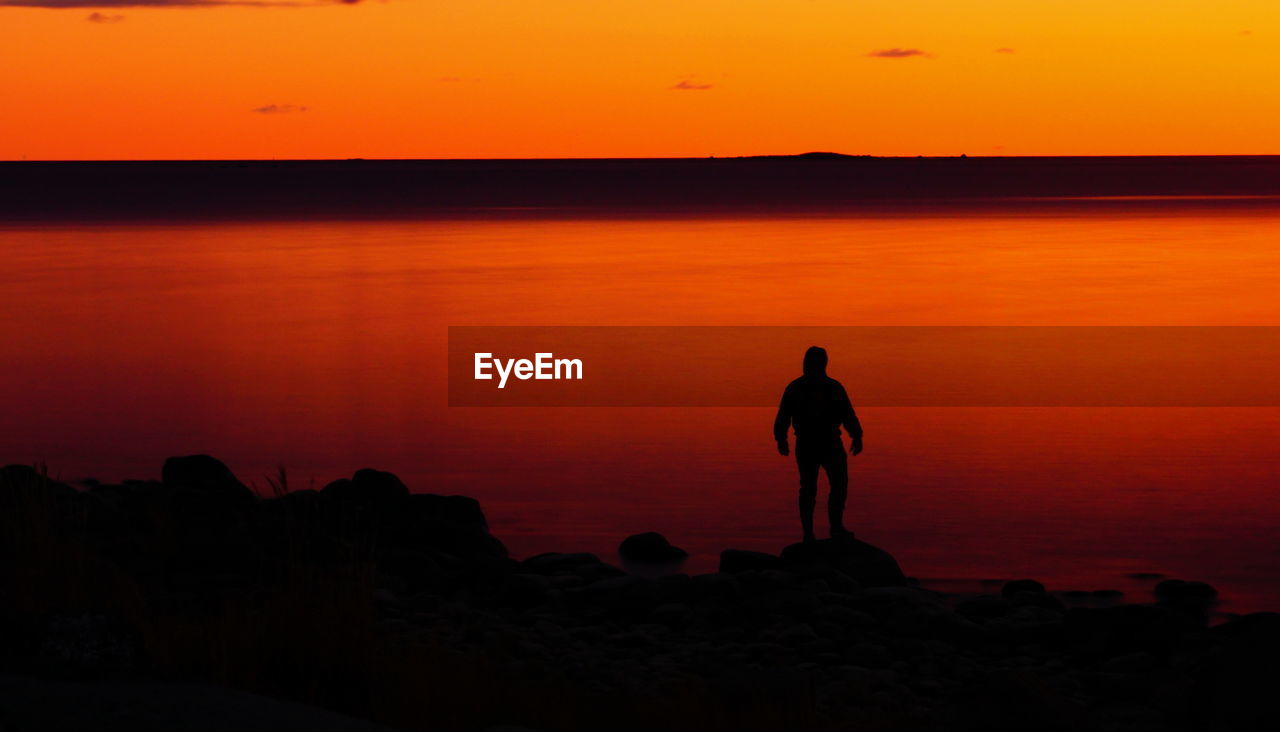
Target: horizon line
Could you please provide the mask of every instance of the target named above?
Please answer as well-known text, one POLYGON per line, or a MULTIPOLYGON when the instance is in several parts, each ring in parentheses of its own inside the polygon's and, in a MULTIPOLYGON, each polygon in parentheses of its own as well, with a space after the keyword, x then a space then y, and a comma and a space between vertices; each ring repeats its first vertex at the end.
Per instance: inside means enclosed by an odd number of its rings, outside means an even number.
POLYGON ((1280 153, 1185 153, 1129 154, 1038 154, 1016 155, 971 155, 964 153, 949 155, 883 155, 818 151, 799 153, 771 153, 732 155, 683 156, 624 156, 528 157, 310 157, 286 158, 1 158, 0 164, 14 163, 260 163, 339 162, 581 162, 604 161, 695 161, 718 160, 796 159, 835 160, 956 160, 963 159, 986 160, 1015 159, 1158 159, 1181 158, 1259 158, 1280 157, 1280 153))

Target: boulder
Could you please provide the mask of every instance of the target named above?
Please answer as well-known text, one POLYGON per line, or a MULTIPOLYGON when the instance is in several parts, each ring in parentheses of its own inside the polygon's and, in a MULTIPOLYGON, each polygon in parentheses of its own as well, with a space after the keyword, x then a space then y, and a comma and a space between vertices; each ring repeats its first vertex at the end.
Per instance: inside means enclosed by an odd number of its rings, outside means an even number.
POLYGON ((405 494, 398 502, 389 490, 382 504, 400 506, 397 510, 384 515, 381 519, 383 541, 392 546, 431 550, 469 561, 503 560, 507 558, 507 551, 502 542, 488 532, 486 520, 477 500, 463 496, 443 496, 432 494, 405 494))
POLYGON ((341 479, 333 481, 323 488, 322 493, 329 498, 355 503, 387 507, 409 497, 409 491, 402 481, 392 473, 367 468, 356 471, 351 479, 341 479))
POLYGON ((800 568, 808 566, 824 566, 836 569, 866 587, 905 585, 906 579, 894 557, 886 551, 865 542, 849 537, 842 537, 788 545, 781 553, 781 559, 784 565, 800 568))
POLYGON ((726 601, 736 602, 741 599, 742 591, 741 583, 737 577, 731 574, 722 573, 695 575, 689 579, 687 588, 689 597, 693 602, 706 601, 711 601, 715 602, 726 601))
POLYGON ((1065 605, 1059 598, 1048 593, 1042 583, 1032 579, 1020 579, 1007 582, 1003 585, 1000 596, 1016 607, 1023 607, 1032 606, 1061 612, 1065 610, 1065 605))
POLYGON ((1001 595, 1006 599, 1011 598, 1021 592, 1042 593, 1046 592, 1045 586, 1041 583, 1032 579, 1021 579, 1010 581, 1004 584, 1001 591, 1001 595))
POLYGON ((162 482, 165 487, 171 489, 190 489, 223 496, 242 499, 255 497, 254 493, 240 481, 234 475, 224 463, 208 455, 196 455, 173 457, 166 459, 162 469, 162 482))
POLYGON ((1068 645, 1074 652, 1087 655, 1102 656, 1141 651, 1159 653, 1166 652, 1172 644, 1189 631, 1196 629, 1194 624, 1182 615, 1160 606, 1144 605, 1121 605, 1107 608, 1072 608, 1065 615, 1065 628, 1068 645))
POLYGON ((579 569, 585 566, 591 566, 601 564, 599 558, 594 554, 582 552, 576 553, 565 553, 549 552, 532 556, 521 561, 521 571, 530 573, 546 575, 569 574, 577 574, 579 569))
POLYGON ((630 536, 623 540, 619 546, 618 553, 624 560, 640 562, 669 562, 678 561, 688 557, 688 553, 683 549, 671 545, 665 537, 656 532, 648 532, 630 536))
POLYGON ((506 560, 507 553, 503 544, 489 533, 486 519, 478 501, 470 497, 411 493, 403 482, 393 473, 366 468, 356 471, 350 479, 335 480, 321 489, 320 499, 337 504, 357 521, 345 530, 371 538, 380 557, 407 556, 424 553, 449 555, 433 559, 442 566, 448 566, 453 558, 467 563, 506 560))
POLYGON ((521 609, 528 609, 546 602, 551 596, 551 583, 547 577, 535 574, 511 574, 504 577, 498 590, 496 600, 503 606, 521 609))
POLYGON ((957 613, 970 620, 980 622, 1003 617, 1009 614, 1013 608, 1013 604, 1004 597, 992 595, 979 595, 958 602, 955 608, 957 613))
POLYGON ((985 621, 985 627, 1009 641, 1020 642, 1048 641, 1059 637, 1063 628, 1064 616, 1062 610, 1036 605, 1013 606, 1009 613, 985 621))
POLYGON ((1155 595, 1160 604, 1183 614, 1199 624, 1206 624, 1210 610, 1216 605, 1218 594, 1216 589, 1206 583, 1171 579, 1159 583, 1155 589, 1155 595))
POLYGON ((409 497, 410 510, 418 520, 438 521, 453 524, 479 527, 488 530, 487 520, 478 500, 467 496, 426 494, 414 494, 409 497))
POLYGON ((36 663, 43 674, 56 677, 86 679, 127 673, 135 670, 141 661, 140 640, 136 631, 122 620, 113 616, 90 614, 66 614, 49 617, 46 626, 44 636, 39 642, 36 663))
POLYGON ((783 565, 780 557, 766 553, 753 551, 733 549, 726 549, 720 554, 719 571, 723 573, 737 573, 741 572, 778 569, 783 565))
POLYGON ((939 593, 914 587, 898 586, 882 586, 866 589, 859 598, 857 608, 870 614, 892 632, 907 636, 951 639, 977 635, 978 626, 949 609, 945 596, 939 593))
POLYGON ((1022 732, 1026 730, 1045 732, 1071 732, 1097 728, 1087 709, 1057 690, 1039 675, 1028 671, 1011 671, 991 675, 950 695, 942 709, 941 717, 948 721, 946 728, 960 732, 1022 732))
POLYGON ((1203 677, 1201 691, 1196 700, 1201 706, 1208 722, 1204 728, 1214 732, 1268 730, 1275 727, 1275 710, 1276 658, 1280 656, 1280 613, 1265 612, 1245 615, 1215 627, 1212 632, 1222 643, 1221 651, 1211 659, 1203 677))

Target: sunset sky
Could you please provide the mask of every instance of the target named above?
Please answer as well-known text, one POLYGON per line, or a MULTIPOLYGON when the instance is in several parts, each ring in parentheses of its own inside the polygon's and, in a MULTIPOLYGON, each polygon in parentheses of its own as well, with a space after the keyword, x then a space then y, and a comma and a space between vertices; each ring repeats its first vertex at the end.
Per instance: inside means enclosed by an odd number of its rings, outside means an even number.
POLYGON ((884 155, 1209 154, 1280 154, 1280 4, 1272 0, 398 0, 258 6, 186 0, 0 0, 0 159, 590 157, 735 155, 826 150, 884 155))

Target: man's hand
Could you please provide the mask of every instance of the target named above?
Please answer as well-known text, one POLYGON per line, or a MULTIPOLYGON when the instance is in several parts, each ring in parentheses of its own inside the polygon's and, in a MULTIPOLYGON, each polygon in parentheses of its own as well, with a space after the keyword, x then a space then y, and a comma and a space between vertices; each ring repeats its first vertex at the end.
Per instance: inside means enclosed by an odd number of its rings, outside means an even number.
POLYGON ((856 456, 862 452, 863 448, 863 443, 861 439, 852 439, 849 451, 851 455, 856 456))
POLYGON ((780 455, 785 457, 789 455, 789 444, 787 440, 777 440, 777 449, 780 455))

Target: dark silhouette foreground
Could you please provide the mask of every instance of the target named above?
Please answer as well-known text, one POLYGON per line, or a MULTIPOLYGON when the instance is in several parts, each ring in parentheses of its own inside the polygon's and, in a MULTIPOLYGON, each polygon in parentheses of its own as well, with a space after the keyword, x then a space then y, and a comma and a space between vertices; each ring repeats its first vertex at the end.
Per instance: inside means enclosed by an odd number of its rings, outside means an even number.
MULTIPOLYGON (((25 466, 0 467, 0 729, 79 730, 97 709, 110 716, 94 729, 207 730, 213 707, 236 710, 242 730, 316 728, 316 715, 212 692, 225 686, 314 704, 402 729, 471 732, 509 725, 546 732, 638 732, 902 730, 1177 732, 1270 730, 1274 725, 1275 658, 1280 657, 1280 615, 1256 612, 1210 628, 1205 621, 1217 594, 1205 583, 1165 580, 1145 602, 1121 604, 1117 593, 1051 592, 1031 579, 1008 582, 998 594, 948 595, 912 586, 890 553, 848 537, 795 544, 778 553, 724 550, 718 572, 643 577, 588 553, 550 553, 514 560, 490 533, 480 505, 470 498, 413 493, 394 474, 366 469, 317 490, 288 491, 282 475, 265 498, 212 458, 197 456, 167 462, 163 480, 65 485, 25 466), (172 683, 204 685, 176 704, 172 683)), ((659 534, 641 534, 625 542, 627 555, 662 558, 682 553, 659 534)))
POLYGON ((825 349, 813 345, 804 355, 802 376, 791 382, 784 391, 773 427, 773 431, 779 453, 784 456, 789 455, 788 432, 793 427, 796 435, 795 455, 800 477, 799 508, 804 541, 815 541, 813 521, 819 471, 825 471, 829 482, 828 519, 832 538, 851 535, 842 522, 847 497, 848 477, 847 464, 840 429, 842 425, 851 437, 850 454, 857 456, 862 450, 863 430, 846 391, 840 383, 826 374, 828 359, 825 349))

